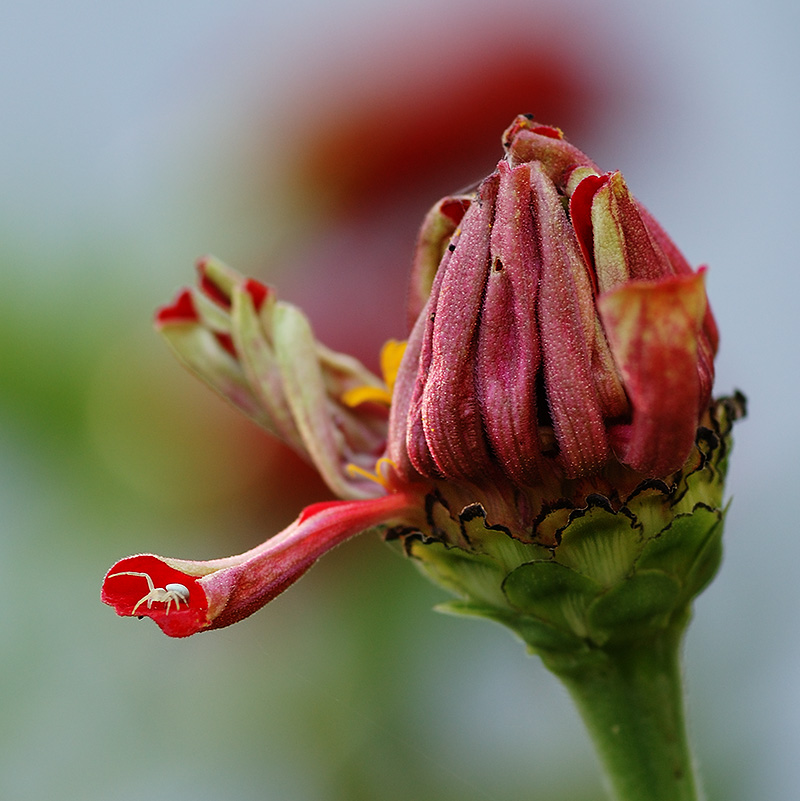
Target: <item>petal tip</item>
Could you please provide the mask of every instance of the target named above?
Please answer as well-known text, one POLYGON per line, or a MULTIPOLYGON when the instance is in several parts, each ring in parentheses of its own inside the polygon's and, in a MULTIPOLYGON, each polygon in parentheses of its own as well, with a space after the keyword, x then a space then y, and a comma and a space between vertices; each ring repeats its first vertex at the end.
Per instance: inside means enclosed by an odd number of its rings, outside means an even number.
POLYGON ((191 293, 188 289, 184 289, 171 304, 161 307, 156 311, 155 318, 156 328, 161 329, 168 325, 194 323, 198 322, 200 318, 195 307, 191 293))
POLYGON ((208 604, 204 590, 195 577, 186 574, 170 566, 160 558, 151 554, 140 554, 120 560, 109 570, 104 579, 101 592, 101 601, 113 607, 119 616, 150 617, 169 637, 184 637, 208 627, 208 604))

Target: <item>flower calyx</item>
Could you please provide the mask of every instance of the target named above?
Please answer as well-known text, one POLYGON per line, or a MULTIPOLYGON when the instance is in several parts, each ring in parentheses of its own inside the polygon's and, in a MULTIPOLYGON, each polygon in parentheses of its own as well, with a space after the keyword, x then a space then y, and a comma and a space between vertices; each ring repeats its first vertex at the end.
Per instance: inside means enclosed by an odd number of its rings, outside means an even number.
POLYGON ((579 506, 564 499, 543 513, 532 531, 518 532, 492 521, 480 502, 462 507, 439 491, 428 497, 426 527, 415 531, 399 528, 389 533, 433 580, 460 598, 439 606, 440 611, 488 618, 508 626, 537 653, 578 653, 641 639, 684 620, 693 600, 712 579, 721 559, 721 537, 725 512, 722 499, 732 423, 744 414, 744 398, 740 395, 716 402, 702 425, 686 466, 669 481, 645 479, 625 497, 590 494, 579 506))

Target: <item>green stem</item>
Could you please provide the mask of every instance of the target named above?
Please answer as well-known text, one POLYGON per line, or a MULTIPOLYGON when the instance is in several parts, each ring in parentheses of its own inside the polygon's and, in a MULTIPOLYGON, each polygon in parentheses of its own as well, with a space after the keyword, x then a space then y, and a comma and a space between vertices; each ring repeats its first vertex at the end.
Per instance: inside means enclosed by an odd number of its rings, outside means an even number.
POLYGON ((679 652, 684 626, 680 625, 663 631, 654 638, 593 650, 589 656, 577 658, 543 655, 544 662, 564 683, 572 696, 591 735, 607 775, 612 798, 616 801, 697 801, 702 797, 698 793, 693 764, 686 737, 679 652))

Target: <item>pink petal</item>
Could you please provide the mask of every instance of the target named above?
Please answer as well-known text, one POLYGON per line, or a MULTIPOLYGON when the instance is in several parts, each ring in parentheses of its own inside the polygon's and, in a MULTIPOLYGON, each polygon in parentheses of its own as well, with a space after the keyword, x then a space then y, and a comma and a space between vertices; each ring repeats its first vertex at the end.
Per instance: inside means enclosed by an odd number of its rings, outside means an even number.
MULTIPOLYGON (((441 281, 426 331, 426 338, 430 344, 430 365, 427 374, 423 373, 424 365, 420 364, 421 391, 416 399, 428 448, 441 474, 451 479, 472 479, 484 472, 492 470, 494 463, 485 438, 475 384, 474 363, 476 334, 489 265, 489 251, 494 205, 500 176, 495 173, 481 184, 478 200, 467 211, 462 224, 463 231, 447 265, 440 266, 441 281)), ((412 400, 412 415, 416 409, 412 400)))
POLYGON ((533 165, 531 171, 535 218, 541 243, 542 273, 540 285, 539 322, 544 364, 545 388, 554 428, 560 451, 559 460, 569 478, 591 474, 604 464, 609 454, 602 411, 591 369, 592 348, 595 335, 595 311, 591 286, 578 244, 556 190, 537 165, 533 165))
POLYGON ((531 205, 530 166, 525 164, 513 169, 503 162, 499 165, 500 183, 491 238, 491 262, 480 319, 475 369, 483 420, 489 444, 506 472, 518 485, 531 485, 539 481, 541 456, 537 415, 537 380, 541 362, 538 330, 536 324, 538 285, 541 268, 541 258, 536 243, 531 205))

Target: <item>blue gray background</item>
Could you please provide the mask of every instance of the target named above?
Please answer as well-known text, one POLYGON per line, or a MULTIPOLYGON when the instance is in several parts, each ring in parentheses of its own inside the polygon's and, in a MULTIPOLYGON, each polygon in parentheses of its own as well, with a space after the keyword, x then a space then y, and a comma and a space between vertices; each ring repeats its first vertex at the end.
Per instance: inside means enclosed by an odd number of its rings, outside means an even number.
MULTIPOLYGON (((258 800, 275 801, 597 799, 600 785, 590 746, 562 688, 504 630, 431 613, 441 595, 377 540, 356 541, 332 554, 296 587, 246 623, 187 641, 169 641, 150 624, 118 619, 98 601, 101 576, 114 559, 139 550, 204 559, 244 549, 281 527, 322 489, 295 465, 302 488, 267 480, 285 454, 250 434, 226 408, 178 368, 150 328, 151 310, 192 278, 192 259, 207 251, 302 296, 304 264, 318 283, 307 239, 346 249, 356 224, 339 236, 310 191, 294 185, 279 136, 304 94, 343 64, 356 84, 394 55, 398 70, 413 70, 418 32, 433 38, 493 16, 509 26, 558 26, 565 61, 598 59, 593 68, 619 82, 620 103, 593 108, 599 120, 579 142, 604 168, 621 168, 637 196, 654 212, 694 264, 709 264, 709 293, 722 333, 716 391, 746 390, 751 416, 737 427, 724 569, 698 602, 685 653, 692 733, 711 799, 793 801, 800 790, 800 667, 798 495, 798 212, 798 16, 796 3, 705 0, 539 3, 429 0, 263 2, 183 0, 58 3, 33 0, 0 7, 0 662, 0 797, 13 801, 258 800)), ((336 338, 337 323, 358 315, 357 298, 319 324, 336 338)), ((399 311, 364 310, 397 330, 399 311)), ((481 49, 470 47, 462 57, 480 60, 481 49)))

